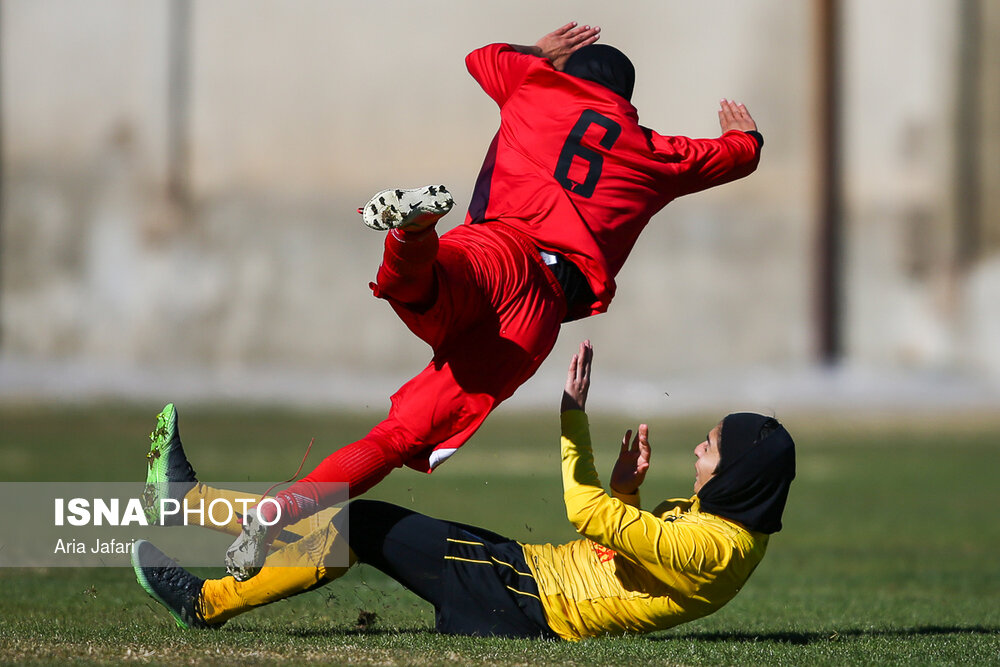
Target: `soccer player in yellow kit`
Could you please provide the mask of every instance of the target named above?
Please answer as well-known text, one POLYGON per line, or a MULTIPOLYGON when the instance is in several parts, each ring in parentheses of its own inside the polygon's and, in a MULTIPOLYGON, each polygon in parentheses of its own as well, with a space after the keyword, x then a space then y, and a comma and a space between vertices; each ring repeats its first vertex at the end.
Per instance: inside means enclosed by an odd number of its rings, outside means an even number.
MULTIPOLYGON (((771 534, 781 529, 781 517, 794 471, 794 443, 787 432, 775 419, 752 413, 733 413, 721 421, 696 448, 694 496, 663 501, 652 512, 639 509, 639 490, 649 465, 650 449, 646 424, 625 434, 611 478, 611 495, 605 492, 595 472, 585 405, 590 382, 592 347, 585 341, 571 362, 562 401, 562 471, 567 517, 584 538, 560 545, 523 544, 480 528, 434 519, 391 504, 354 499, 344 511, 285 527, 286 542, 279 541, 258 575, 242 583, 231 577, 205 581, 185 571, 147 541, 136 542, 132 558, 138 581, 151 596, 167 608, 181 627, 214 627, 249 609, 310 590, 340 577, 355 561, 372 564, 435 606, 437 630, 445 633, 484 636, 578 639, 661 630, 713 613, 736 595, 762 559, 771 534), (349 554, 339 562, 332 554, 346 546, 349 554)), ((196 483, 181 446, 173 411, 165 428, 154 430, 153 448, 173 464, 166 469, 187 471, 189 479, 163 479, 187 491, 187 499, 225 497, 228 492, 196 483)), ((238 533, 238 523, 225 529, 238 533)))

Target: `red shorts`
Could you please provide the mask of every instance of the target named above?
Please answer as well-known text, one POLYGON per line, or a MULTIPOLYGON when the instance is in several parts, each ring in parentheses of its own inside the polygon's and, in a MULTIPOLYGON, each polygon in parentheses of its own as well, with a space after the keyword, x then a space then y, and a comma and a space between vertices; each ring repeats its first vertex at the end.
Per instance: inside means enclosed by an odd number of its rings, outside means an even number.
POLYGON ((552 273, 546 268, 530 238, 500 223, 489 222, 458 227, 442 235, 434 265, 436 300, 424 311, 415 310, 374 288, 376 295, 387 300, 410 330, 432 347, 435 356, 424 370, 394 393, 388 419, 400 424, 415 437, 405 465, 428 473, 466 442, 494 408, 533 375, 554 346, 566 309, 562 290, 552 273))

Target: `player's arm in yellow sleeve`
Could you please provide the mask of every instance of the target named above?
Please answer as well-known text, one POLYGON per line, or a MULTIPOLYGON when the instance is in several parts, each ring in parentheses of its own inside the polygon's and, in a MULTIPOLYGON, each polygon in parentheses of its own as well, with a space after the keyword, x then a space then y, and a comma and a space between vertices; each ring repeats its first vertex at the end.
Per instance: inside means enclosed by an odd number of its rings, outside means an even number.
POLYGON ((631 494, 623 493, 617 490, 612 483, 611 490, 611 496, 630 506, 641 509, 641 498, 638 490, 631 494))
POLYGON ((681 556, 690 549, 689 541, 657 517, 638 508, 638 490, 648 468, 650 451, 647 425, 641 425, 633 439, 631 431, 626 432, 612 478, 612 487, 636 499, 635 505, 610 496, 604 491, 595 468, 587 415, 584 411, 589 384, 593 352, 589 341, 585 341, 571 361, 562 402, 561 423, 562 427, 561 454, 565 503, 569 520, 580 534, 595 542, 638 561, 653 565, 654 570, 667 566, 671 555, 681 556))
MULTIPOLYGON (((638 561, 657 562, 662 561, 660 541, 669 539, 664 530, 666 526, 662 520, 619 498, 609 496, 603 488, 595 469, 587 415, 578 409, 561 413, 562 431, 561 449, 564 495, 568 519, 580 534, 597 543, 629 556, 638 561)), ((640 432, 632 442, 645 441, 646 429, 642 426, 640 432)), ((638 494, 631 494, 636 500, 638 494)))

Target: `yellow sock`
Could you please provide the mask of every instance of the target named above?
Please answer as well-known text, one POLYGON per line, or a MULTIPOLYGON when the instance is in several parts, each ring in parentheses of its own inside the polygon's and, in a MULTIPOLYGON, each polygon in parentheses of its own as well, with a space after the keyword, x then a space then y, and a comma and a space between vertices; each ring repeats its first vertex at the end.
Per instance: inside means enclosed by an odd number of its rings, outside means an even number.
POLYGON ((212 624, 221 623, 250 609, 308 591, 342 576, 356 560, 355 555, 339 535, 331 523, 327 522, 325 526, 270 554, 260 572, 249 580, 241 583, 232 577, 205 581, 199 599, 200 611, 206 622, 212 624))
MULTIPOLYGON (((225 501, 234 509, 243 507, 244 503, 236 500, 244 501, 249 498, 259 501, 263 496, 256 494, 213 487, 199 482, 185 495, 184 499, 189 507, 205 507, 205 522, 194 524, 222 532, 236 537, 242 532, 242 525, 234 512, 231 520, 227 523, 219 525, 208 519, 207 514, 212 502, 220 499, 225 501)), ((273 547, 281 547, 328 525, 340 508, 329 508, 284 527, 273 543, 273 547)), ((224 513, 220 510, 214 514, 213 518, 221 517, 224 513)), ((197 519, 198 515, 188 514, 189 519, 197 519)))

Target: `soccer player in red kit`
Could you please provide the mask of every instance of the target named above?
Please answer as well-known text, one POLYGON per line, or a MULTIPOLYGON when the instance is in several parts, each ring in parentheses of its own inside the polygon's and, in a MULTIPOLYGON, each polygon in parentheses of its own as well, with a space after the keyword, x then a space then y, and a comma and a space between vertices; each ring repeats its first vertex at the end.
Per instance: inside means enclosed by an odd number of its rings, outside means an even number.
POLYGON ((276 496, 282 512, 269 531, 250 511, 242 534, 226 554, 230 570, 240 578, 250 577, 264 559, 267 541, 281 528, 323 508, 325 482, 347 482, 352 497, 362 494, 402 464, 428 473, 456 451, 476 430, 491 411, 534 374, 555 343, 561 323, 605 311, 614 296, 616 276, 650 217, 675 198, 744 177, 756 169, 763 140, 746 108, 723 99, 718 115, 723 135, 709 140, 661 135, 640 125, 631 99, 635 73, 629 58, 613 47, 597 44, 599 28, 570 23, 541 38, 533 47, 494 43, 471 52, 465 60, 470 74, 500 107, 501 125, 489 149, 464 224, 438 237, 434 222, 451 208, 452 198, 442 186, 379 192, 363 210, 367 225, 389 231, 373 291, 388 302, 410 330, 433 348, 433 359, 423 371, 393 394, 389 415, 364 438, 331 454, 304 478, 276 496))

